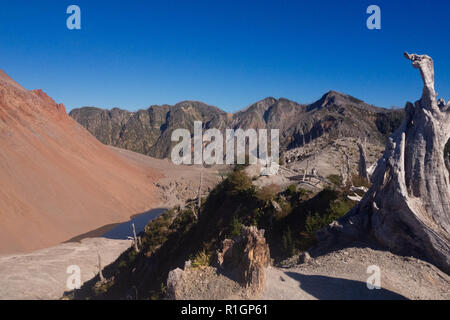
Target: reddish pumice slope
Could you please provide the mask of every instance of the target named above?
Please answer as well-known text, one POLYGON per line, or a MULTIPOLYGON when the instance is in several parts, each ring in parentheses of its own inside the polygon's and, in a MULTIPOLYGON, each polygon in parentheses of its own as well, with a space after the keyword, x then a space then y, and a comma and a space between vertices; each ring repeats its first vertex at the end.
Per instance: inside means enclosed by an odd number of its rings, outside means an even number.
POLYGON ((129 161, 98 141, 86 130, 67 115, 64 105, 55 103, 50 97, 41 90, 28 91, 22 87, 0 70, 0 254, 31 251, 57 244, 78 235, 108 224, 126 221, 133 215, 144 212, 154 207, 158 201, 153 182, 161 176, 157 170, 129 161))

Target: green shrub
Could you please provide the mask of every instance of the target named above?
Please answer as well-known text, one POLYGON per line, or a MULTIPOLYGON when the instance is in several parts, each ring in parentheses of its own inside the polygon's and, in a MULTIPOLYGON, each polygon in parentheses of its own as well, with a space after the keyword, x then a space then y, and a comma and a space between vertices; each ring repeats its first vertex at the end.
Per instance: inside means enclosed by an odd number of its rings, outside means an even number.
POLYGON ((324 219, 317 213, 313 214, 309 214, 306 219, 304 231, 299 232, 301 236, 300 245, 301 249, 305 250, 314 245, 316 242, 315 232, 325 226, 325 219, 324 219))
POLYGON ((232 238, 237 237, 241 235, 243 225, 236 216, 233 216, 232 220, 231 221, 229 237, 232 238))
POLYGON ((205 249, 203 249, 197 253, 193 258, 191 264, 192 267, 200 267, 209 266, 211 265, 212 255, 207 253, 205 249))
POLYGON ((172 224, 170 227, 171 229, 179 231, 181 230, 186 231, 193 222, 194 222, 195 218, 193 213, 191 209, 184 209, 177 215, 172 224))
POLYGON ((327 177, 327 178, 330 182, 339 187, 340 186, 342 185, 342 177, 339 175, 333 174, 328 176, 327 177))
POLYGON ((227 185, 228 189, 232 195, 236 195, 241 193, 245 193, 247 191, 252 188, 252 183, 251 179, 247 176, 245 172, 241 170, 236 170, 231 173, 226 181, 227 181, 227 185))
POLYGON ((353 205, 353 201, 347 200, 338 199, 332 202, 331 201, 329 208, 321 215, 318 213, 310 214, 306 217, 304 231, 301 232, 301 248, 306 249, 313 245, 316 241, 315 233, 319 230, 333 222, 335 220, 343 216, 350 211, 353 205))
POLYGON ((167 241, 170 232, 169 228, 172 222, 173 217, 175 214, 175 210, 173 209, 167 211, 155 219, 148 223, 145 227, 145 236, 142 240, 143 246, 147 249, 148 253, 152 253, 158 247, 167 241))
POLYGON ((321 217, 317 212, 313 214, 309 214, 306 219, 304 232, 309 236, 312 237, 316 234, 314 233, 319 230, 326 225, 328 220, 326 216, 321 217))
POLYGON ((328 215, 327 224, 328 224, 337 219, 343 216, 350 211, 354 204, 351 200, 347 199, 343 200, 341 199, 337 199, 330 204, 330 208, 327 211, 327 217, 328 215))
POLYGON ((291 196, 295 194, 297 190, 297 186, 296 184, 293 184, 289 185, 286 189, 286 193, 291 196))
POLYGON ((97 282, 93 288, 94 294, 98 296, 99 295, 101 295, 107 293, 110 288, 114 285, 114 281, 113 280, 109 280, 103 283, 99 282, 97 282))

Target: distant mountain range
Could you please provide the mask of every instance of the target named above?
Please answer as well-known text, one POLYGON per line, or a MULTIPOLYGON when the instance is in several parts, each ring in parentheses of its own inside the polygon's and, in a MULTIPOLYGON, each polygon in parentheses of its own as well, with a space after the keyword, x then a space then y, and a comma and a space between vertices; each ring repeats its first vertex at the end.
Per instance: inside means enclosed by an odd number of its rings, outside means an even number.
POLYGON ((103 143, 130 150, 158 158, 164 158, 169 156, 172 147, 171 136, 172 131, 179 128, 184 128, 193 132, 193 121, 202 121, 204 129, 217 128, 221 130, 228 128, 280 129, 280 145, 282 151, 304 145, 321 136, 327 136, 331 139, 342 137, 351 137, 365 139, 373 143, 384 144, 385 139, 400 123, 403 117, 403 109, 386 109, 370 105, 352 96, 334 91, 329 91, 317 101, 311 104, 300 104, 284 98, 277 99, 269 97, 257 102, 242 110, 233 114, 227 113, 216 107, 195 101, 184 101, 172 106, 168 105, 154 105, 145 110, 140 110, 133 112, 116 108, 109 110, 100 109, 95 107, 84 107, 72 110, 69 115, 83 126, 103 143))

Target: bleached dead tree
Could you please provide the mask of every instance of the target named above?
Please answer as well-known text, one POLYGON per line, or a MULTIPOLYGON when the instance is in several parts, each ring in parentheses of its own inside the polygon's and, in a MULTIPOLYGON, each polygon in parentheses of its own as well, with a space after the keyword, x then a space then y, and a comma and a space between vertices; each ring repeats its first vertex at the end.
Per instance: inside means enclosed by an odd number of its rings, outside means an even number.
POLYGON ((347 177, 344 165, 342 164, 341 163, 340 169, 341 185, 344 186, 346 185, 347 181, 347 177))
POLYGON ((198 216, 196 212, 196 208, 194 203, 193 202, 190 206, 192 212, 196 220, 198 219, 198 216))
POLYGON ((103 268, 101 260, 101 257, 99 253, 98 254, 98 270, 99 270, 98 272, 101 284, 102 283, 106 282, 105 281, 105 279, 102 272, 103 268))
POLYGON ((357 239, 369 233, 377 242, 399 254, 412 255, 431 261, 445 271, 450 273, 450 194, 449 173, 444 164, 444 147, 450 137, 450 104, 437 104, 434 86, 434 70, 433 61, 429 56, 405 53, 405 57, 412 61, 413 67, 419 69, 424 85, 421 99, 414 104, 407 102, 405 109, 405 116, 401 125, 388 139, 386 149, 371 178, 372 186, 358 205, 345 216, 317 233, 319 240, 344 239, 357 239))
POLYGON ((365 147, 365 143, 364 146, 361 142, 357 142, 357 145, 359 150, 360 158, 359 156, 358 169, 358 173, 360 177, 367 179, 369 178, 367 171, 367 159, 365 147))
POLYGON ((343 151, 343 162, 341 165, 340 171, 342 183, 342 186, 345 187, 349 182, 353 187, 353 183, 351 174, 350 159, 348 155, 344 149, 343 151))
POLYGON ((303 181, 306 181, 306 177, 308 172, 309 163, 309 159, 307 159, 305 171, 304 172, 303 181))
POLYGON ((134 247, 136 252, 139 252, 138 239, 136 234, 135 227, 134 223, 132 223, 132 227, 134 240, 133 241, 134 247))

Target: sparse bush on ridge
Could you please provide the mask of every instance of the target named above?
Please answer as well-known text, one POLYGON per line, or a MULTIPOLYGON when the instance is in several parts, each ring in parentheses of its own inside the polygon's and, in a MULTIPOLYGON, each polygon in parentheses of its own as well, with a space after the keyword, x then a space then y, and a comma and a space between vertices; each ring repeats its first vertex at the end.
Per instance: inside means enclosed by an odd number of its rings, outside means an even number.
POLYGON ((212 254, 207 253, 205 249, 203 249, 197 253, 191 260, 191 266, 195 268, 196 267, 201 267, 210 266, 211 264, 212 258, 212 254))
POLYGON ((243 193, 251 191, 254 189, 251 179, 247 176, 243 170, 234 170, 228 177, 226 181, 225 179, 226 186, 229 191, 232 195, 238 195, 239 193, 243 193))
POLYGON ((332 202, 331 202, 329 207, 324 213, 320 214, 316 212, 313 214, 310 213, 306 218, 304 231, 301 232, 302 240, 301 238, 300 247, 301 249, 305 250, 316 243, 316 238, 315 233, 322 228, 325 227, 335 220, 343 216, 352 208, 353 204, 351 201, 338 199, 332 202))
POLYGON ((331 183, 333 183, 335 186, 340 187, 342 184, 342 178, 341 176, 336 174, 333 174, 326 177, 331 183))
POLYGON ((286 193, 289 195, 294 195, 297 189, 297 185, 296 184, 293 184, 289 185, 286 189, 286 193))

